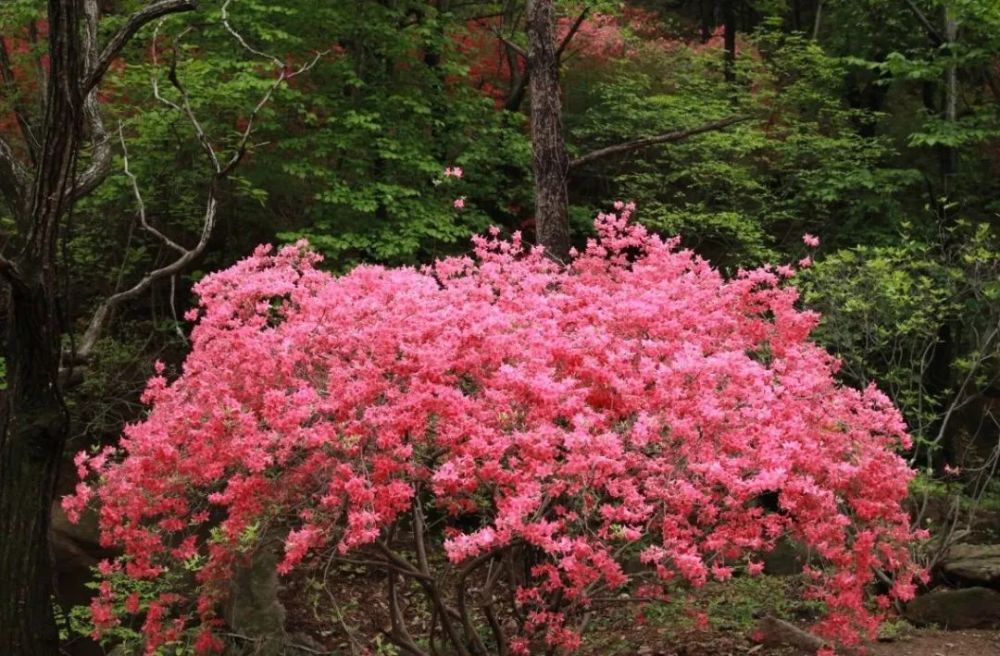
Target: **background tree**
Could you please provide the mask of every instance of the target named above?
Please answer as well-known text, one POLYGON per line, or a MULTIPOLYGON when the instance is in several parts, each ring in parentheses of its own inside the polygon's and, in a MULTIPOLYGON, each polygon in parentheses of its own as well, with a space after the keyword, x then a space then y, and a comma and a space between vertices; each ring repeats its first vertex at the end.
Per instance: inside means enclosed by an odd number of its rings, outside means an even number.
MULTIPOLYGON (((22 654, 53 654, 59 649, 52 604, 52 578, 47 547, 50 511, 69 426, 62 390, 78 365, 85 364, 116 307, 145 293, 155 281, 173 276, 202 254, 214 229, 219 187, 246 154, 253 123, 277 86, 306 69, 290 70, 279 59, 276 79, 272 81, 247 120, 230 154, 218 151, 196 117, 191 101, 174 68, 167 74, 176 91, 176 100, 166 99, 154 85, 157 98, 187 118, 210 165, 200 237, 192 249, 182 246, 148 223, 138 186, 134 187, 141 227, 175 253, 167 265, 146 272, 135 285, 104 298, 97 306, 80 340, 63 349, 67 318, 60 308, 61 265, 58 248, 77 200, 93 192, 111 172, 111 136, 105 127, 99 95, 99 83, 140 28, 167 15, 196 9, 188 0, 161 0, 130 13, 102 45, 100 37, 100 8, 96 1, 49 0, 44 15, 47 57, 37 71, 44 81, 37 123, 17 96, 14 108, 27 161, 20 160, 16 147, 0 140, 0 158, 8 176, 4 199, 13 219, 14 233, 6 235, 5 249, 15 255, 0 257, 0 269, 5 285, 3 302, 5 381, 0 400, 0 533, 20 538, 5 541, 0 549, 0 574, 9 588, 0 603, 0 650, 22 654)), ((221 6, 223 25, 239 40, 226 19, 227 2, 221 6)), ((6 65, 8 85, 16 83, 12 68, 6 65)), ((125 174, 134 182, 125 154, 125 174)))

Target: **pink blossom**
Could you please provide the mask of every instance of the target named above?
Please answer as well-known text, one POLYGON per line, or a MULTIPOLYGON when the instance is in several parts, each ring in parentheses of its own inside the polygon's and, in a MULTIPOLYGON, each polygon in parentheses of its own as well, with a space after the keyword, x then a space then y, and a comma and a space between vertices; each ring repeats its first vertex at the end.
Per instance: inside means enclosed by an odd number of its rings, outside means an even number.
POLYGON ((187 589, 171 590, 147 605, 143 630, 150 650, 186 630, 206 652, 221 644, 210 639, 233 571, 245 558, 250 537, 284 542, 280 573, 289 573, 312 554, 363 551, 398 524, 406 534, 418 492, 441 518, 443 540, 433 562, 452 568, 507 544, 530 545, 534 565, 515 594, 522 630, 509 638, 515 654, 546 645, 569 652, 581 643, 573 628, 593 595, 630 594, 622 547, 639 543, 644 587, 696 586, 730 578, 741 562, 752 575, 763 569, 759 559, 787 536, 816 555, 805 575, 808 594, 829 611, 814 629, 834 641, 853 644, 882 619, 881 611, 865 599, 878 569, 894 578, 891 598, 909 599, 918 573, 907 549, 916 536, 903 505, 912 472, 894 450, 909 443, 903 418, 878 389, 851 389, 836 381, 836 360, 808 338, 820 317, 799 307, 800 299, 780 268, 764 267, 726 278, 707 261, 629 221, 635 206, 624 203, 595 221, 596 236, 564 267, 496 229, 474 239, 475 256, 445 259, 422 269, 361 266, 338 278, 316 267, 320 258, 302 242, 276 251, 267 247, 198 283, 191 351, 175 381, 156 375, 147 388, 148 417, 127 427, 117 450, 76 458, 78 471, 89 478, 63 504, 75 515, 92 502, 100 503, 101 543, 124 555, 99 567, 105 579, 94 611, 100 629, 111 628, 129 588, 123 579, 181 580, 161 576, 198 556, 196 601, 187 589), (777 513, 757 503, 765 492, 778 495, 777 513), (258 535, 261 525, 277 534, 258 535))
POLYGON ((820 244, 820 240, 817 236, 807 233, 802 236, 802 240, 805 245, 811 248, 817 248, 820 244))
POLYGON ((445 177, 454 177, 460 179, 463 175, 463 168, 455 166, 457 167, 449 167, 444 170, 445 177))
POLYGON ((453 206, 457 209, 461 209, 465 207, 465 197, 460 197, 456 199, 455 199, 453 203, 453 206))

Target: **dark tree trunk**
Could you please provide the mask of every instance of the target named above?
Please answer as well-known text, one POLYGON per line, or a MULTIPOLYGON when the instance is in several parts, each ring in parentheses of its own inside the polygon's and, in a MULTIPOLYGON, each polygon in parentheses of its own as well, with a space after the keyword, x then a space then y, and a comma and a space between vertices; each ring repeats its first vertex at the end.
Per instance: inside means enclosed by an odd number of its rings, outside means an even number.
POLYGON ((82 11, 80 0, 48 0, 50 71, 47 92, 44 139, 33 186, 24 247, 13 262, 3 262, 2 271, 7 289, 3 299, 3 353, 7 369, 7 388, 0 393, 0 600, 0 653, 21 656, 50 656, 58 653, 58 636, 53 616, 53 589, 48 544, 49 517, 59 465, 69 427, 58 383, 61 326, 56 303, 56 250, 60 219, 66 212, 80 133, 83 99, 79 85, 83 73, 79 25, 82 11))
POLYGON ((725 58, 724 67, 725 79, 730 82, 735 81, 736 41, 736 35, 737 31, 736 20, 736 0, 722 0, 722 13, 724 32, 724 42, 725 58))
POLYGON ((31 281, 12 286, 7 297, 4 355, 7 361, 7 388, 2 394, 0 410, 0 534, 3 538, 0 542, 0 653, 24 656, 50 656, 58 652, 58 639, 52 612, 53 589, 48 547, 49 514, 55 491, 55 483, 66 434, 67 418, 56 383, 58 334, 53 330, 54 306, 40 274, 34 273, 31 281))
POLYGON ((702 43, 707 43, 712 36, 713 31, 715 27, 715 4, 714 0, 701 0, 699 7, 700 23, 700 31, 702 43))
POLYGON ((535 221, 537 242, 544 246, 549 255, 564 262, 568 255, 570 247, 570 234, 568 220, 568 192, 567 188, 568 160, 561 121, 561 97, 559 77, 559 57, 555 40, 555 14, 553 0, 529 0, 527 5, 528 65, 530 75, 531 119, 535 199, 535 221))

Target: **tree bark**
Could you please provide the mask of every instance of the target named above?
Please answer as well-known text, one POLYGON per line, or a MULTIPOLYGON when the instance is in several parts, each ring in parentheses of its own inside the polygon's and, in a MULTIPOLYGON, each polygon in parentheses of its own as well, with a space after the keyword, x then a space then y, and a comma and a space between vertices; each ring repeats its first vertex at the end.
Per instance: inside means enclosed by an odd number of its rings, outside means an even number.
POLYGON ((568 257, 570 246, 567 179, 569 164, 564 138, 561 114, 561 96, 559 78, 559 57, 555 37, 555 13, 553 0, 529 0, 527 5, 528 67, 530 75, 531 117, 535 202, 536 239, 551 257, 564 262, 568 257))
POLYGON ((81 3, 77 0, 48 0, 49 70, 43 140, 32 189, 25 245, 13 262, 7 261, 1 271, 6 282, 3 353, 7 369, 7 388, 0 393, 0 533, 4 538, 0 543, 0 653, 24 656, 49 656, 58 653, 58 636, 53 615, 53 589, 48 544, 49 517, 60 462, 68 429, 68 419, 58 384, 61 323, 57 307, 56 249, 61 217, 67 212, 81 130, 83 98, 78 82, 83 74, 80 37, 81 3))

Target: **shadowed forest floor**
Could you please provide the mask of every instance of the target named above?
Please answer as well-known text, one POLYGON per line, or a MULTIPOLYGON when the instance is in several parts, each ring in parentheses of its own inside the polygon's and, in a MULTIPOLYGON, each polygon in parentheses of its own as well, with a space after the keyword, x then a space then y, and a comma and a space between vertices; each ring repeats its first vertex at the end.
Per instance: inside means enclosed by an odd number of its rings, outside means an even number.
MULTIPOLYGON (((789 656, 802 653, 789 648, 774 648, 752 643, 743 637, 716 633, 694 633, 669 639, 672 646, 664 646, 663 637, 651 632, 644 644, 636 648, 636 636, 624 634, 617 637, 619 643, 617 647, 612 644, 616 636, 608 636, 608 640, 599 648, 591 649, 587 653, 592 656, 600 654, 634 654, 638 656, 738 656, 754 654, 761 656, 789 656)), ((870 646, 866 653, 870 656, 1000 656, 1000 631, 976 630, 948 631, 926 629, 914 630, 891 642, 879 642, 870 646)))

